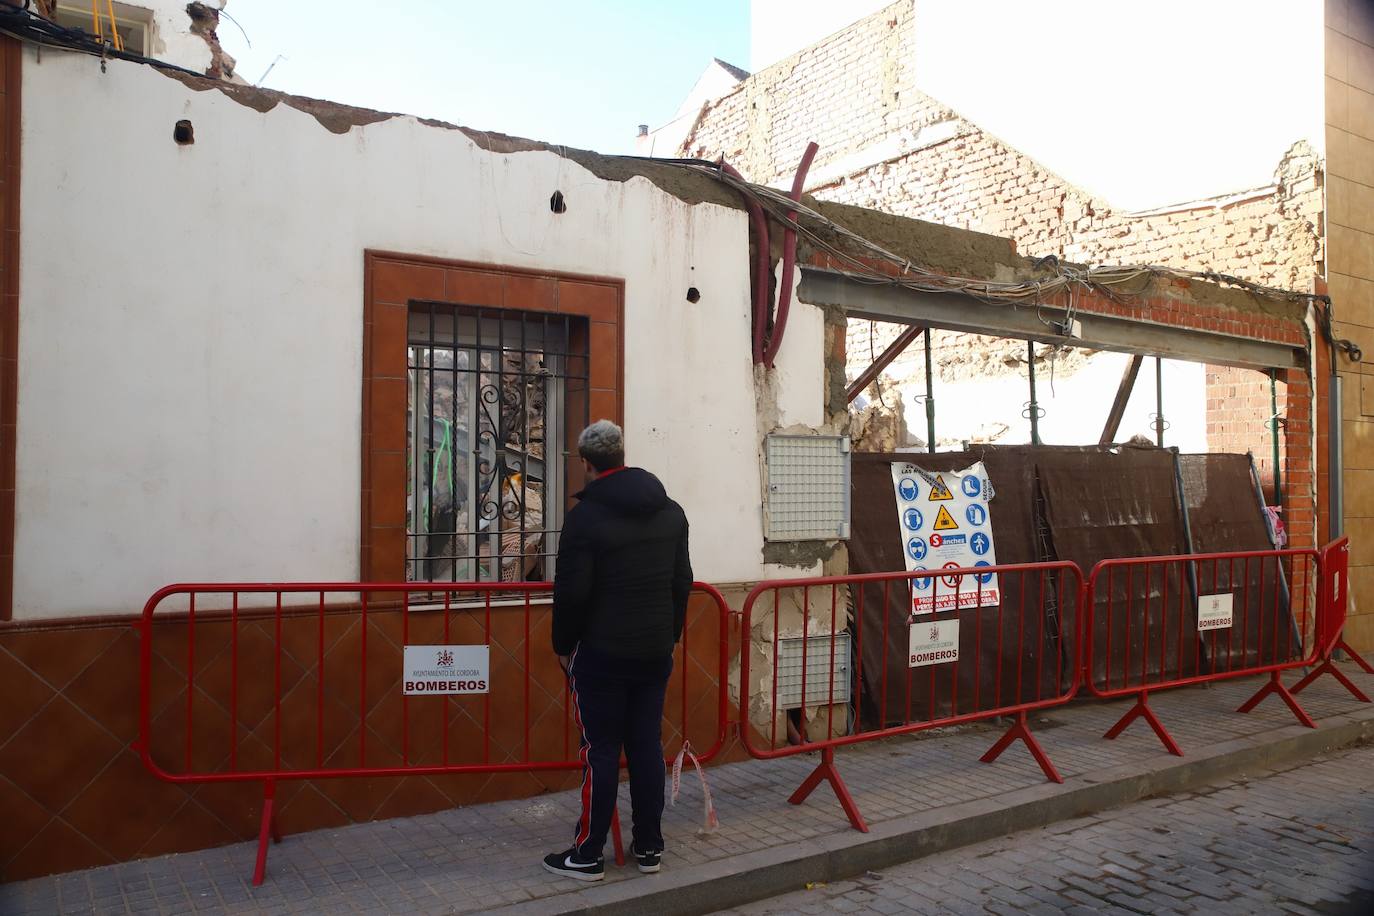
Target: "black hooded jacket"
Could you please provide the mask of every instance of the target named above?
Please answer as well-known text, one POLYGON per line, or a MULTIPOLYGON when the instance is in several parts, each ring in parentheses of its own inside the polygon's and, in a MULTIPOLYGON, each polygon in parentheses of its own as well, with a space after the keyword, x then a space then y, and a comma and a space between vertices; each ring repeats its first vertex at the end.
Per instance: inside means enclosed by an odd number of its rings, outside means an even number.
POLYGON ((603 654, 623 658, 650 659, 670 655, 681 635, 693 580, 688 547, 688 523, 682 508, 668 497, 662 483, 652 474, 640 468, 626 468, 598 478, 575 496, 581 501, 568 513, 560 537, 555 571, 552 640, 555 653, 568 656, 580 643, 603 654))

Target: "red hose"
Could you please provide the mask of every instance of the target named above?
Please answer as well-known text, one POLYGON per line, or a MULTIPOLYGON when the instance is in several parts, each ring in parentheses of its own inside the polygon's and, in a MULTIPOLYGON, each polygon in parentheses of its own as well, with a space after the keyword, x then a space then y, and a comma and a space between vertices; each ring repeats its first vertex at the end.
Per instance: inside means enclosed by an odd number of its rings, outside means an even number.
MULTIPOLYGON (((797 241, 796 222, 796 211, 789 211, 787 226, 784 236, 784 246, 782 262, 782 273, 777 312, 772 333, 763 357, 766 368, 772 369, 782 341, 790 309, 797 241)), ((807 173, 818 148, 817 144, 813 141, 808 143, 794 178, 790 196, 794 202, 799 202, 807 173)))
MULTIPOLYGON (((756 257, 753 296, 753 319, 752 352, 753 363, 756 365, 764 361, 764 341, 770 316, 769 273, 770 241, 767 222, 761 205, 746 193, 741 191, 756 238, 756 257)), ((741 181, 745 180, 739 172, 722 159, 719 164, 722 171, 741 181)))

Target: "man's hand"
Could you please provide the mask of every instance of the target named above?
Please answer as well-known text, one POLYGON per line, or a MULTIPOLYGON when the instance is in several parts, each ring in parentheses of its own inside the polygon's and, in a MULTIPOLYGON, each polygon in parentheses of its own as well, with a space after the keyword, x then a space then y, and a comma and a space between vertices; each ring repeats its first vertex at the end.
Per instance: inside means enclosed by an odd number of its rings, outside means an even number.
POLYGON ((571 659, 571 655, 557 655, 559 664, 563 671, 568 674, 570 670, 571 659))

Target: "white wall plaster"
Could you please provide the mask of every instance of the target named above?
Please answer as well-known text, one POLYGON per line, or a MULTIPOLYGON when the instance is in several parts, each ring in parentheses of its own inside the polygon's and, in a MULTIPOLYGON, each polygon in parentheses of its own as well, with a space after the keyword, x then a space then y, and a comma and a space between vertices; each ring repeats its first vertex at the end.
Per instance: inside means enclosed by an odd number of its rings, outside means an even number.
MULTIPOLYGON (((824 332, 824 313, 820 308, 798 301, 794 294, 782 343, 775 362, 775 386, 779 428, 785 428, 799 424, 818 428, 825 423, 824 332)), ((796 270, 797 282, 800 283, 800 270, 796 270)))
MULTIPOLYGON (((191 19, 187 12, 188 0, 130 0, 111 4, 117 21, 130 21, 145 24, 149 30, 149 46, 146 52, 149 57, 202 73, 211 65, 211 52, 204 38, 191 32, 191 19)), ((82 16, 83 28, 91 28, 90 12, 91 4, 82 0, 59 0, 59 10, 82 16)), ((217 10, 225 10, 226 0, 200 0, 206 7, 217 10)), ((105 2, 97 5, 102 18, 102 28, 108 28, 105 2)))
MULTIPOLYGON (((62 104, 24 105, 15 618, 27 619, 135 611, 155 588, 172 581, 352 579, 358 577, 363 249, 375 248, 497 264, 621 277, 626 281, 625 363, 627 444, 632 461, 659 473, 691 518, 694 571, 705 581, 755 581, 764 576, 755 406, 749 348, 748 222, 742 210, 681 202, 643 179, 608 183, 553 153, 488 154, 461 133, 400 117, 335 135, 307 115, 283 106, 262 114, 213 91, 195 92, 145 67, 72 55, 28 53, 25 80, 62 104), (175 120, 194 122, 196 144, 178 147, 171 138, 175 120), (551 215, 547 199, 555 188, 566 194, 567 213, 551 215), (688 286, 701 290, 699 303, 685 301, 688 286)), ((790 378, 787 415, 802 418, 820 383, 806 379, 808 359, 819 378, 822 326, 816 310, 798 306, 789 327, 779 370, 790 378)))
MULTIPOLYGON (((212 63, 212 54, 204 38, 191 32, 191 20, 187 12, 188 3, 183 0, 138 0, 136 5, 151 9, 153 17, 153 40, 150 56, 203 74, 212 63)), ((226 6, 225 0, 200 0, 209 8, 223 10, 226 6)))

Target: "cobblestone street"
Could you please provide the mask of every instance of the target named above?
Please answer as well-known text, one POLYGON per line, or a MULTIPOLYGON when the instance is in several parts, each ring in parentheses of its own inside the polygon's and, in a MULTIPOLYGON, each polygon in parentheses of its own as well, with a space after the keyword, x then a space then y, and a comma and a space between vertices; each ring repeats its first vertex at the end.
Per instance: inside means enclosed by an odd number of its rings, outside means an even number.
POLYGON ((831 913, 1038 913, 1103 914, 1126 913, 1235 913, 1368 914, 1374 906, 1374 744, 1324 757, 1302 766, 1174 797, 1154 799, 929 857, 855 879, 819 886, 725 912, 734 914, 831 913))

